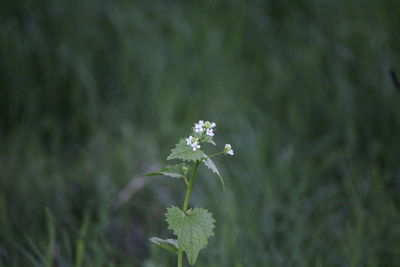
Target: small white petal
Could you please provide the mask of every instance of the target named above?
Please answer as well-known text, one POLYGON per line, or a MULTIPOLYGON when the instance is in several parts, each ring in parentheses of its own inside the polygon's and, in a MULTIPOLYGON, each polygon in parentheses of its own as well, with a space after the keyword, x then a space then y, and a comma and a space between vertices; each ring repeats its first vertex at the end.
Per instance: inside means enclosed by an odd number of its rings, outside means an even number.
POLYGON ((209 136, 214 136, 215 135, 212 129, 207 129, 206 134, 209 136))
POLYGON ((186 138, 187 145, 191 145, 193 141, 193 136, 188 136, 190 137, 186 138))
POLYGON ((234 152, 231 145, 229 144, 225 144, 224 152, 225 154, 234 155, 234 152))
POLYGON ((198 124, 195 124, 195 132, 198 133, 202 133, 203 131, 203 129, 202 125, 198 124))

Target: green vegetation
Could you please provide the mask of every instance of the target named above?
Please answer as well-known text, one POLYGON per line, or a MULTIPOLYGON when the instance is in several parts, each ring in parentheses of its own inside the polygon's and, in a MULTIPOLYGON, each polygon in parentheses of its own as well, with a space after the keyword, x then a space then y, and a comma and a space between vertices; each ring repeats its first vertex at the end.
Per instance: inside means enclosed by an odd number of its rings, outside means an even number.
POLYGON ((221 138, 234 144, 235 160, 223 162, 226 191, 222 195, 218 179, 205 179, 206 168, 200 166, 191 200, 194 206, 206 206, 218 223, 206 250, 202 250, 195 266, 220 267, 279 266, 400 266, 400 92, 396 91, 389 74, 391 68, 400 75, 399 1, 395 0, 210 1, 104 1, 61 1, 14 0, 1 4, 0 15, 0 266, 175 266, 176 256, 152 245, 147 239, 152 236, 167 238, 172 234, 162 222, 166 208, 183 202, 183 185, 165 177, 140 177, 144 173, 158 170, 166 163, 153 160, 165 158, 177 136, 184 136, 195 119, 210 119, 219 125, 216 143, 221 138))
POLYGON ((146 176, 163 175, 178 178, 186 185, 185 197, 183 202, 182 209, 174 206, 170 207, 165 214, 168 225, 168 229, 172 230, 177 239, 172 239, 149 238, 153 243, 169 251, 177 254, 177 267, 183 267, 183 254, 184 252, 190 265, 194 265, 197 259, 200 250, 207 246, 209 238, 215 234, 213 232, 215 220, 210 212, 203 208, 193 207, 189 207, 190 198, 194 182, 198 172, 199 166, 203 163, 210 171, 218 176, 224 189, 224 181, 217 167, 211 158, 223 154, 233 156, 234 150, 230 144, 225 144, 223 151, 207 155, 204 149, 205 144, 211 144, 216 145, 214 139, 216 128, 216 123, 202 120, 199 120, 192 128, 191 134, 186 138, 180 140, 167 158, 169 160, 177 159, 181 161, 188 162, 174 165, 168 165, 159 171, 146 174, 146 176))

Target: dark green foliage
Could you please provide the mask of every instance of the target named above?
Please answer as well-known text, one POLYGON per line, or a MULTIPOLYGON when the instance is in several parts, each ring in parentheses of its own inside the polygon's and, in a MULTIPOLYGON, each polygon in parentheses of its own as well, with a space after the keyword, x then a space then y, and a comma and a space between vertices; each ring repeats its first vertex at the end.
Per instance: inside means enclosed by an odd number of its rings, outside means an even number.
POLYGON ((217 123, 216 143, 220 137, 234 145, 236 159, 223 162, 226 191, 222 194, 217 180, 197 178, 192 204, 207 207, 218 222, 218 230, 196 262, 197 266, 400 266, 400 95, 393 85, 390 70, 400 75, 400 2, 396 0, 282 1, 104 1, 48 1, 14 0, 0 4, 0 266, 43 266, 51 262, 60 266, 173 266, 175 257, 148 244, 149 236, 169 236, 165 225, 160 224, 166 207, 182 202, 182 189, 177 181, 161 178, 154 187, 150 176, 147 184, 134 188, 136 192, 128 202, 115 204, 122 189, 136 176, 159 168, 164 162, 152 161, 166 157, 171 144, 184 135, 195 120, 209 119, 217 123))

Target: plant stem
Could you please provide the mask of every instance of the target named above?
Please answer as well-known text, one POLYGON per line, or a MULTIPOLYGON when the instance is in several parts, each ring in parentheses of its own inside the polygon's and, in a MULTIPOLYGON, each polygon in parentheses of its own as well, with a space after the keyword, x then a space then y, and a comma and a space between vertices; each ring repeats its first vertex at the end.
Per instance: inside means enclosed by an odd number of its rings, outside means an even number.
MULTIPOLYGON (((185 197, 183 207, 183 212, 186 213, 188 206, 193 182, 197 172, 200 162, 201 161, 196 161, 195 166, 189 181, 187 185, 185 197)), ((178 254, 178 267, 182 267, 182 265, 183 251, 181 247, 179 247, 178 254)))
POLYGON ((194 169, 189 181, 186 192, 184 202, 183 208, 183 212, 185 212, 186 213, 188 206, 191 192, 192 186, 195 176, 197 172, 198 166, 199 168, 200 161, 196 161, 194 169))
POLYGON ((220 152, 217 153, 213 154, 212 154, 208 156, 210 158, 220 155, 224 153, 224 151, 220 152))

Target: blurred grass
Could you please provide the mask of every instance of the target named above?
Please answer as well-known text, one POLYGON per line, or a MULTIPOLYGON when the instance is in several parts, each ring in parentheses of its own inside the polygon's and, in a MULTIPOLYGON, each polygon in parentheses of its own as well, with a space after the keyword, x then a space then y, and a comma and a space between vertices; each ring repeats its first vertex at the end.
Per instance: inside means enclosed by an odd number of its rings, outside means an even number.
POLYGON ((182 184, 159 177, 136 193, 128 203, 117 208, 113 205, 118 194, 133 178, 161 164, 178 138, 185 136, 195 119, 210 119, 218 123, 217 141, 232 143, 235 149, 235 158, 218 160, 226 179, 227 191, 223 194, 217 181, 205 172, 195 188, 192 204, 207 207, 217 218, 217 228, 208 248, 200 253, 199 266, 400 266, 400 102, 400 97, 388 75, 390 68, 400 74, 399 55, 400 2, 394 0, 338 1, 154 1, 29 1, 15 0, 0 5, 0 266, 174 266, 174 257, 149 245, 148 236, 170 237, 163 219, 166 206, 182 203, 182 184))

